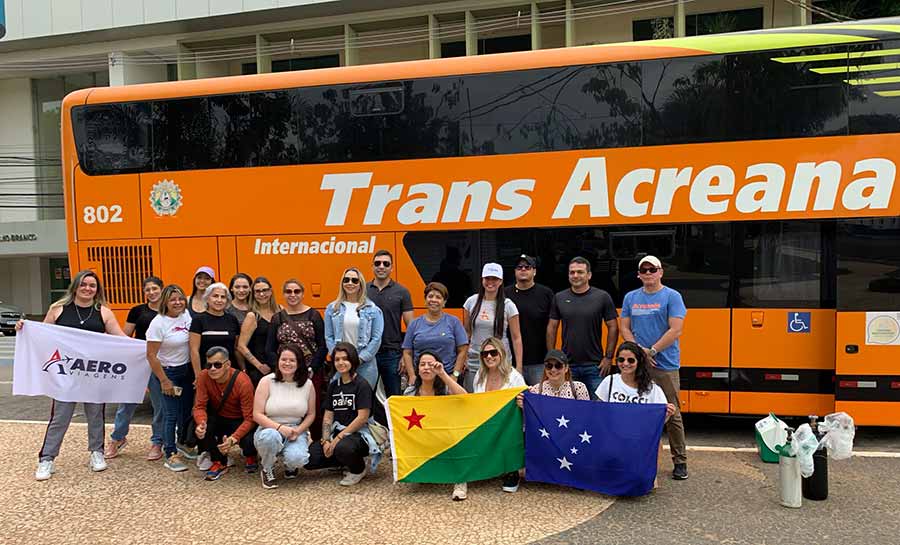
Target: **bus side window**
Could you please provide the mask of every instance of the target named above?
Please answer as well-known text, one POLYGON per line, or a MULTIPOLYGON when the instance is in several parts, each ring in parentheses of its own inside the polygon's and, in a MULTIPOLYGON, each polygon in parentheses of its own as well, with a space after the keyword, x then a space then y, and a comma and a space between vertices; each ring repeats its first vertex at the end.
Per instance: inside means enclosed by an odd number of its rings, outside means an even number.
POLYGON ((148 104, 129 103, 125 104, 94 105, 74 107, 72 113, 76 147, 81 168, 86 174, 113 174, 143 171, 150 166, 150 109, 148 104))
POLYGON ((874 311, 878 310, 893 311, 900 309, 900 246, 897 242, 897 234, 900 229, 900 219, 893 217, 882 218, 846 219, 838 221, 837 244, 838 267, 837 286, 837 305, 839 310, 848 311, 874 311))

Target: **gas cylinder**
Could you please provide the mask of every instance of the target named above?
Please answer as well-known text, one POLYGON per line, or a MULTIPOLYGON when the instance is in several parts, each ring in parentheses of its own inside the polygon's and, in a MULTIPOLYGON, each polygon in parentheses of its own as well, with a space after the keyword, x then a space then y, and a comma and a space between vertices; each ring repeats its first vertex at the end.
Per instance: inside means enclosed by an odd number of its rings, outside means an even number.
POLYGON ((794 429, 788 427, 786 443, 778 448, 779 452, 779 483, 781 504, 786 507, 793 508, 800 508, 802 504, 801 476, 798 460, 792 453, 792 441, 794 429))

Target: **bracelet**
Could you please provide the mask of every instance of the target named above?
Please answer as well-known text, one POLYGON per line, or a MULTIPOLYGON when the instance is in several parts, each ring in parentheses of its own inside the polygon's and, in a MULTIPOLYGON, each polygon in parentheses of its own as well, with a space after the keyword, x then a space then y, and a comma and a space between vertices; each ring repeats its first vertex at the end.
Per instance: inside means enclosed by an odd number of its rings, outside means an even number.
POLYGON ((275 429, 276 432, 280 430, 280 429, 283 425, 284 424, 279 424, 275 429))

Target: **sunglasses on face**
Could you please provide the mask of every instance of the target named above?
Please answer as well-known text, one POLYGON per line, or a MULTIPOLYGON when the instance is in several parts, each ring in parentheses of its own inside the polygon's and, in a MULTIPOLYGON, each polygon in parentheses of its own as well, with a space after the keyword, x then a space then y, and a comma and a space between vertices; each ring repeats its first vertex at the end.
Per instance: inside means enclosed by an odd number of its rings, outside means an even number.
POLYGON ((344 277, 341 281, 345 284, 351 283, 349 284, 359 284, 360 281, 359 278, 353 277, 344 277))
POLYGON ((652 274, 657 273, 659 269, 655 267, 648 267, 644 268, 640 268, 639 271, 642 274, 652 274))
POLYGON ((285 289, 284 292, 287 295, 301 295, 303 292, 303 290, 299 289, 285 289))
POLYGON ((381 261, 377 260, 373 262, 373 263, 375 267, 382 267, 387 268, 391 266, 391 262, 389 261, 381 261))
POLYGON ((545 369, 549 371, 553 369, 560 370, 564 368, 565 364, 562 363, 557 361, 555 362, 547 361, 549 362, 545 362, 545 369))
POLYGON ((208 362, 211 368, 217 369, 221 369, 229 360, 223 360, 225 361, 209 362, 208 362))
POLYGON ((518 270, 528 270, 532 269, 532 266, 524 264, 520 264, 515 267, 517 271, 518 270))
POLYGON ((484 358, 489 357, 498 357, 500 352, 496 349, 489 349, 481 352, 481 356, 484 358))
POLYGON ((636 362, 636 358, 632 357, 625 358, 620 356, 621 357, 617 357, 617 362, 620 364, 625 363, 626 361, 631 364, 637 363, 636 362))
POLYGON ((258 294, 262 294, 267 293, 271 291, 271 288, 263 288, 259 289, 254 289, 254 293, 258 294))

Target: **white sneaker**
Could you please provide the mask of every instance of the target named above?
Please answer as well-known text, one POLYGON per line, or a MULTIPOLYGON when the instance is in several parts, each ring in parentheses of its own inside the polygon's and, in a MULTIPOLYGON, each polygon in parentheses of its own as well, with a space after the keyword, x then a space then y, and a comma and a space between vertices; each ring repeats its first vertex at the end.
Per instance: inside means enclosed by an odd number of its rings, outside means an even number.
POLYGON ((210 469, 212 465, 212 461, 210 456, 208 452, 204 452, 199 455, 196 461, 197 468, 201 471, 206 471, 210 469))
POLYGON ((467 499, 467 483, 458 483, 454 485, 453 491, 451 497, 453 501, 462 501, 467 499))
POLYGON ((359 474, 347 473, 346 476, 338 483, 342 486, 351 486, 355 485, 361 481, 366 475, 366 471, 365 470, 359 474))
POLYGON ((101 451, 93 451, 90 455, 90 466, 91 470, 95 472, 99 472, 104 470, 108 467, 104 457, 104 453, 101 451))
POLYGON ((41 481, 49 480, 55 471, 54 461, 50 460, 40 461, 35 474, 36 480, 41 481))

